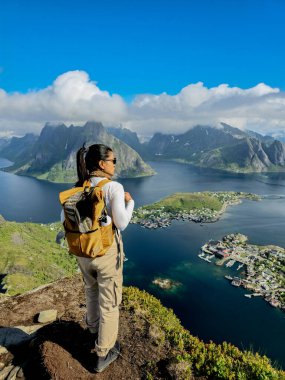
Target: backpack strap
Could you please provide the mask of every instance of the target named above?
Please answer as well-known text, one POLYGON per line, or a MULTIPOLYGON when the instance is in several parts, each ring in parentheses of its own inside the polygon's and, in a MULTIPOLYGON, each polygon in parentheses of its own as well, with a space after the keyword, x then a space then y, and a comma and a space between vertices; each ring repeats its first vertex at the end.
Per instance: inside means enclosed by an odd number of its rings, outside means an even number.
POLYGON ((107 183, 112 181, 108 179, 103 179, 105 180, 101 180, 95 187, 97 186, 101 188, 107 183))

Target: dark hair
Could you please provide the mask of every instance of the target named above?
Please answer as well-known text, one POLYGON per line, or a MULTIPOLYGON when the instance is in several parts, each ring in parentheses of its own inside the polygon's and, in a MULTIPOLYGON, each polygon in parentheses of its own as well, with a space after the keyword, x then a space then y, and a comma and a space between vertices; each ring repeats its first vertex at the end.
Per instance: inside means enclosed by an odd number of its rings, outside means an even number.
POLYGON ((99 163, 100 160, 105 160, 109 157, 109 152, 113 152, 111 148, 103 144, 92 144, 89 148, 85 148, 85 143, 77 152, 76 158, 77 160, 77 172, 78 180, 74 186, 82 186, 85 180, 90 178, 90 173, 100 168, 99 163))

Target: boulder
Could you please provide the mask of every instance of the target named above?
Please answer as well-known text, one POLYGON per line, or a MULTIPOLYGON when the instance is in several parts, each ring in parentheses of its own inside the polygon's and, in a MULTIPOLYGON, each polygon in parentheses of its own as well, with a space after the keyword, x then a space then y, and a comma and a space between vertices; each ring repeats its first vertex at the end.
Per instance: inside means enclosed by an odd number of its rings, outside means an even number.
POLYGON ((38 322, 41 323, 48 323, 56 321, 57 317, 57 313, 58 313, 56 309, 48 309, 50 310, 45 310, 40 312, 38 318, 38 322))

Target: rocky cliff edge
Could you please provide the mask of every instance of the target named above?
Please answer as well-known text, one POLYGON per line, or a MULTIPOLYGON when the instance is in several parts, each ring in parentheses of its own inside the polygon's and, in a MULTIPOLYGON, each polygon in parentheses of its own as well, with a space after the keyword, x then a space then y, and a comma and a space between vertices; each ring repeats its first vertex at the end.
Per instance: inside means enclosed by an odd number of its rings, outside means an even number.
POLYGON ((212 342, 205 344, 182 327, 173 311, 162 306, 159 300, 145 292, 132 287, 124 288, 120 317, 119 339, 122 349, 120 357, 101 374, 95 374, 93 370, 94 357, 94 340, 91 333, 84 326, 84 317, 86 309, 82 280, 79 274, 38 288, 21 295, 6 297, 2 295, 0 299, 0 380, 31 379, 52 379, 57 380, 90 379, 201 379, 285 379, 285 373, 273 368, 269 360, 251 352, 243 352, 231 344, 225 343, 217 345, 212 342))

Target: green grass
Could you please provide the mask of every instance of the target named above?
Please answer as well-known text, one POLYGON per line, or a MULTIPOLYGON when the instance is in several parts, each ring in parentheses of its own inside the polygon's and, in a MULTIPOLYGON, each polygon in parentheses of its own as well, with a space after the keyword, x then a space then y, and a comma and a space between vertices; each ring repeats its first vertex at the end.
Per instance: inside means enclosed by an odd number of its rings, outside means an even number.
POLYGON ((225 204, 230 202, 232 204, 243 199, 259 200, 260 196, 251 193, 235 192, 204 192, 182 193, 175 193, 159 201, 152 204, 143 206, 134 211, 137 216, 143 218, 148 216, 140 212, 143 210, 149 211, 155 216, 160 216, 161 211, 170 212, 180 212, 184 211, 188 212, 190 211, 194 212, 199 210, 206 209, 215 212, 220 212, 225 204))
MULTIPOLYGON (((124 288, 123 307, 131 312, 142 316, 149 323, 162 331, 171 345, 169 352, 169 360, 175 359, 177 361, 189 363, 192 373, 197 376, 205 376, 210 379, 237 380, 270 380, 285 379, 285 372, 277 369, 273 367, 271 361, 267 357, 251 351, 242 351, 230 343, 215 344, 214 342, 206 343, 193 336, 190 332, 182 327, 180 322, 172 310, 163 307, 160 301, 146 292, 133 287, 124 288)), ((186 374, 186 378, 190 378, 186 374)), ((189 317, 191 320, 191 313, 189 317)))
POLYGON ((70 276, 76 272, 77 266, 75 257, 68 254, 66 249, 61 248, 55 241, 56 234, 61 227, 59 223, 50 225, 43 225, 31 223, 19 223, 6 221, 0 225, 0 243, 1 247, 0 264, 0 274, 6 275, 2 281, 2 285, 7 289, 6 294, 11 295, 23 292, 66 276, 70 276))
MULTIPOLYGON (((191 368, 191 372, 198 376, 205 376, 212 379, 247 380, 266 380, 285 379, 285 373, 273 367, 269 359, 251 351, 242 351, 229 343, 216 344, 212 342, 206 344, 190 334, 188 330, 184 329, 172 310, 163 307, 160 301, 146 292, 132 287, 124 288, 123 307, 131 313, 142 316, 149 324, 154 326, 157 331, 161 330, 165 338, 158 344, 165 344, 165 339, 170 342, 169 359, 188 364, 191 368)), ((7 288, 7 296, 25 292, 40 285, 48 283, 60 278, 74 274, 77 270, 76 258, 68 254, 66 250, 55 243, 56 234, 61 227, 60 223, 44 225, 29 223, 21 223, 2 221, 0 217, 0 242, 1 246, 0 265, 0 274, 7 274, 3 281, 7 288)))
POLYGON ((151 210, 159 209, 164 206, 165 211, 177 211, 197 209, 206 208, 211 209, 216 211, 220 211, 223 205, 221 201, 215 197, 208 193, 201 193, 176 193, 169 196, 165 198, 158 202, 151 204, 153 205, 144 206, 145 209, 153 209, 151 210))

